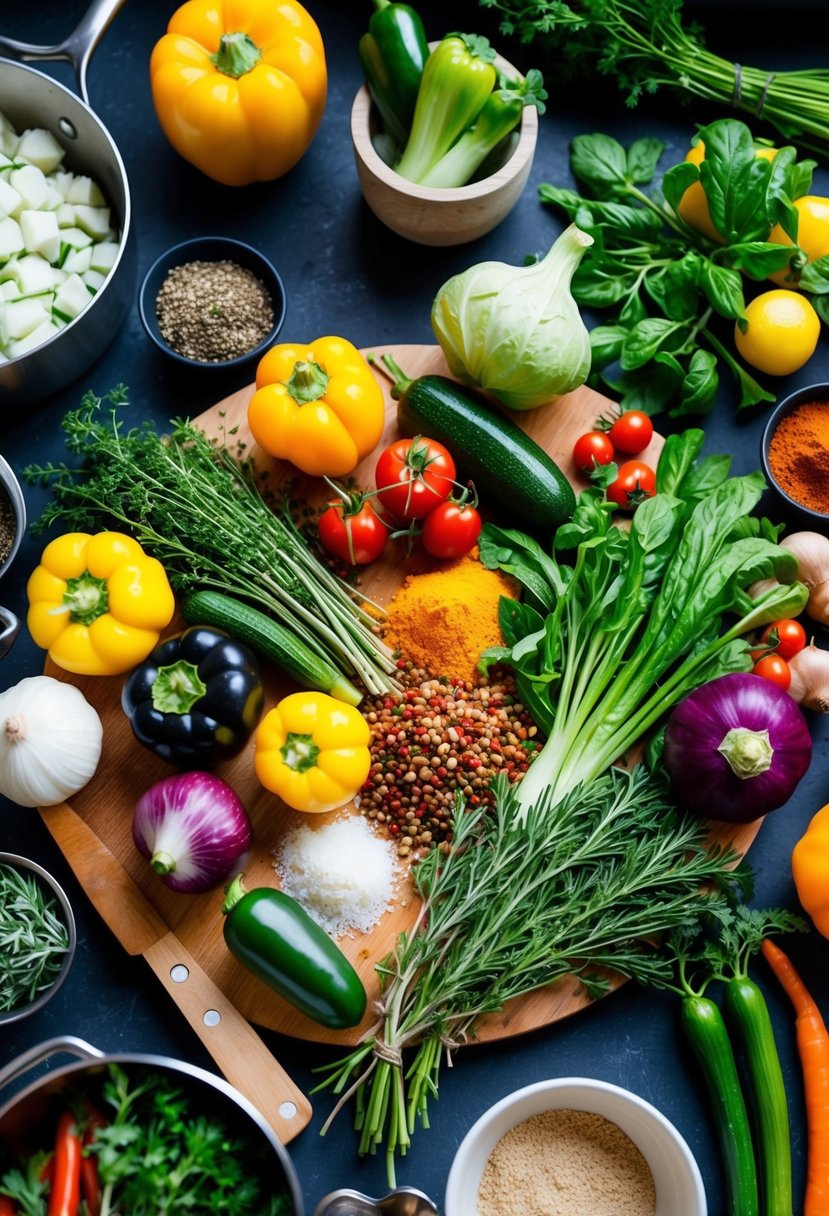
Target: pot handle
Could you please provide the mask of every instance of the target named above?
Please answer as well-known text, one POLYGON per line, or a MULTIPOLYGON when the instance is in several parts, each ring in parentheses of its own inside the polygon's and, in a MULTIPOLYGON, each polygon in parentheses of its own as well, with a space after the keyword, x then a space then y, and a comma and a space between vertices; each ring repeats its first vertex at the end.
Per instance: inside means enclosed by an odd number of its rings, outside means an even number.
POLYGON ((2 658, 9 649, 14 641, 19 630, 20 624, 16 616, 7 609, 0 606, 0 658, 2 658))
POLYGON ((49 61, 64 60, 70 62, 74 69, 81 98, 88 106, 87 70, 89 61, 103 34, 125 0, 93 0, 89 7, 74 30, 61 42, 51 46, 44 46, 0 37, 0 53, 22 61, 49 61))
POLYGON ((57 1054, 69 1054, 78 1058, 92 1061, 104 1058, 105 1053, 76 1037, 67 1035, 53 1038, 26 1050, 14 1060, 0 1070, 0 1093, 6 1085, 15 1081, 32 1069, 45 1062, 57 1054))

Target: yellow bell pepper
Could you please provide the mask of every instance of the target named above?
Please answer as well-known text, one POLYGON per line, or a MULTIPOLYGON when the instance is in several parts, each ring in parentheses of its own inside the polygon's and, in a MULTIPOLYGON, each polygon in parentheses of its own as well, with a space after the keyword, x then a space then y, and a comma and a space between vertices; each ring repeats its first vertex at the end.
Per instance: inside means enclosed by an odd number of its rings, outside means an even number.
POLYGON ((289 460, 308 475, 342 477, 353 471, 357 464, 374 449, 381 437, 385 421, 384 395, 366 360, 352 344, 341 337, 321 337, 307 346, 284 343, 272 347, 259 362, 256 377, 257 390, 248 407, 248 422, 255 440, 272 456, 289 460))
POLYGON ((327 87, 325 53, 319 29, 302 5, 293 0, 234 0, 221 4, 213 0, 189 0, 174 13, 150 57, 150 76, 153 101, 163 132, 179 154, 215 181, 234 186, 279 178, 296 164, 312 141, 324 111, 327 87))
POLYGON ((115 531, 94 534, 68 533, 48 543, 28 582, 28 628, 35 643, 48 650, 50 658, 61 668, 80 675, 108 675, 124 673, 145 659, 159 639, 160 631, 170 623, 175 607, 174 597, 161 563, 145 554, 137 540, 115 531))
POLYGON ((369 726, 355 708, 320 692, 309 691, 288 695, 264 717, 255 734, 255 771, 261 784, 295 810, 311 813, 322 813, 335 809, 352 799, 367 778, 370 769, 369 726))
POLYGON ((821 934, 829 939, 829 805, 826 805, 814 815, 805 833, 795 845, 791 858, 792 873, 800 902, 821 934))

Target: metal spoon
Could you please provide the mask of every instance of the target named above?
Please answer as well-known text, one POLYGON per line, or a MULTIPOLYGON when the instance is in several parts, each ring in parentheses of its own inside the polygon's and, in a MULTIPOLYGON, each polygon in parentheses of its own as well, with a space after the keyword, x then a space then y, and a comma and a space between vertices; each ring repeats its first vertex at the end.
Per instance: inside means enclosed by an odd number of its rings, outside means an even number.
POLYGON ((416 1189, 404 1186, 392 1191, 384 1197, 375 1199, 353 1189, 338 1189, 321 1199, 314 1211, 314 1216, 437 1216, 437 1207, 424 1193, 416 1189))

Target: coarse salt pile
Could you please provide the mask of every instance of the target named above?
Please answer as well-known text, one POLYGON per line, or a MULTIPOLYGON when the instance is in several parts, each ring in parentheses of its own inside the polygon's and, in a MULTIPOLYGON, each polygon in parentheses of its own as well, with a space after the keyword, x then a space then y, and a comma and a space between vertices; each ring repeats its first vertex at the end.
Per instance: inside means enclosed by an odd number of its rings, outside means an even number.
POLYGON ((369 932, 391 906, 399 872, 393 844, 379 836, 365 818, 349 815, 315 829, 303 824, 288 833, 274 857, 274 867, 280 878, 281 889, 299 902, 330 936, 337 937, 369 932))

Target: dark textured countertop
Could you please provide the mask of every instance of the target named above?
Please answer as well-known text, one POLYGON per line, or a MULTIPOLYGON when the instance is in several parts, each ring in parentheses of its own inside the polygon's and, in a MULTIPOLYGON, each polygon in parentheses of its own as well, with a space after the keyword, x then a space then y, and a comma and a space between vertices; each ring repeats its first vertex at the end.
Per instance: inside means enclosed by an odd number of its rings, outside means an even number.
MULTIPOLYGON (((330 85, 326 114, 313 146, 294 171, 279 182, 236 190, 217 186, 179 159, 167 144, 153 114, 147 76, 147 58, 174 5, 130 0, 109 28, 90 68, 91 102, 123 152, 133 196, 140 277, 160 252, 182 239, 217 232, 247 240, 268 254, 282 272, 289 300, 282 338, 302 340, 339 331, 356 344, 430 342, 429 306, 436 289, 451 275, 484 258, 520 263, 527 253, 546 250, 563 225, 536 197, 543 180, 570 184, 567 145, 575 134, 602 129, 626 141, 647 133, 665 140, 668 163, 683 156, 696 122, 719 116, 701 105, 683 109, 671 93, 630 112, 613 90, 593 83, 562 87, 550 71, 551 97, 528 186, 518 206, 494 233, 470 245, 435 250, 407 244, 383 228, 362 203, 349 138, 349 109, 360 80, 355 48, 369 5, 344 6, 321 0, 310 5, 327 45, 330 85)), ((418 1131, 397 1176, 441 1201, 453 1154, 467 1129, 488 1106, 519 1086, 552 1076, 585 1075, 629 1087, 663 1111, 688 1140, 704 1175, 711 1216, 725 1216, 721 1172, 711 1120, 696 1070, 680 1037, 677 1001, 629 986, 563 1024, 494 1046, 473 1046, 459 1052, 431 1109, 431 1131, 418 1131)), ((35 812, 1 804, 0 847, 36 858, 63 882, 78 917, 79 946, 67 984, 43 1012, 0 1030, 0 1067, 31 1045, 58 1034, 74 1033, 105 1050, 161 1052, 210 1067, 210 1062, 141 959, 126 957, 93 910, 35 812)), ((14 467, 63 457, 59 420, 89 386, 100 394, 120 381, 130 385, 129 417, 162 423, 178 414, 194 415, 248 381, 250 374, 225 371, 183 373, 151 347, 134 307, 113 345, 86 375, 35 408, 1 410, 0 450, 14 467)), ((829 722, 812 717, 815 752, 810 771, 788 806, 767 819, 750 854, 758 903, 797 906, 789 869, 790 848, 829 793, 829 722)), ((291 1147, 309 1214, 322 1195, 340 1185, 380 1194, 386 1190, 383 1158, 359 1161, 347 1115, 340 1117, 323 1141, 317 1134, 331 1103, 319 1095, 312 1124, 291 1147)), ((803 34, 798 45, 776 46, 774 28, 787 43, 792 25, 769 22, 747 46, 744 30, 730 30, 720 7, 698 13, 725 54, 769 68, 816 62, 818 51, 803 34)), ((724 382, 707 429, 707 451, 730 451, 737 473, 758 467, 762 412, 736 419, 733 384, 724 382)), ((804 1179, 806 1141, 792 1017, 776 986, 758 967, 771 1008, 786 1077, 792 1120, 797 1213, 804 1179)), ((35 6, 4 6, 0 23, 7 35, 48 43, 60 39, 84 10, 80 0, 43 0, 35 6)), ((829 944, 814 932, 790 944, 791 954, 829 1017, 829 944)), ((303 1088, 311 1088, 313 1067, 333 1057, 332 1051, 266 1033, 265 1040, 303 1088)), ((431 37, 450 27, 494 29, 492 16, 468 1, 452 6, 421 5, 431 37)), ((0 588, 2 603, 23 617, 25 582, 40 553, 40 540, 29 536, 0 588)), ((41 670, 42 655, 23 632, 0 670, 0 688, 41 670)), ((812 363, 778 385, 780 392, 829 378, 829 346, 824 335, 812 363)), ((500 39, 500 48, 521 67, 533 66, 530 52, 500 39)), ((30 516, 37 518, 45 492, 26 487, 30 516)), ((819 170, 815 192, 829 194, 829 173, 819 170)), ((71 74, 58 64, 49 70, 68 84, 71 74)), ((778 504, 768 499, 768 513, 781 519, 778 504)))

